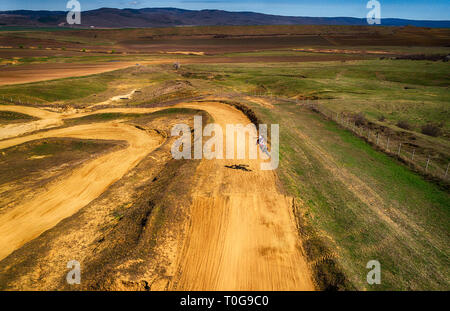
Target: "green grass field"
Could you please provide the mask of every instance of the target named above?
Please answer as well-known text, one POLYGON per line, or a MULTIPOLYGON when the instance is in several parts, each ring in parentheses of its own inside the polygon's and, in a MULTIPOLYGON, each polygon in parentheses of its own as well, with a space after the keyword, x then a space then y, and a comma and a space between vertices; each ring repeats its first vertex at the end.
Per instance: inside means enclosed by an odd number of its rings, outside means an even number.
POLYGON ((339 112, 365 112, 369 118, 376 119, 382 115, 389 121, 395 122, 405 119, 418 126, 428 122, 444 122, 446 129, 450 130, 450 111, 448 104, 450 97, 448 90, 450 83, 450 64, 439 62, 391 60, 368 60, 366 61, 301 63, 293 64, 251 64, 189 65, 186 70, 206 76, 213 73, 224 80, 217 82, 226 87, 245 92, 256 92, 294 98, 319 99, 329 108, 339 112))
POLYGON ((423 158, 419 165, 423 167, 428 156, 432 156, 434 162, 444 171, 450 160, 450 114, 448 85, 450 85, 450 64, 442 62, 401 60, 360 60, 362 61, 330 62, 282 63, 262 64, 196 64, 185 66, 183 76, 197 80, 207 81, 210 85, 221 86, 224 90, 277 97, 298 101, 299 104, 314 103, 328 109, 333 115, 337 113, 350 119, 361 113, 367 120, 381 131, 384 144, 389 135, 397 148, 399 141, 405 145, 403 151, 408 153, 410 158, 414 148, 423 158), (431 125, 439 129, 440 133, 437 138, 421 133, 424 125, 431 125), (407 123, 408 129, 400 128, 401 121, 407 123))

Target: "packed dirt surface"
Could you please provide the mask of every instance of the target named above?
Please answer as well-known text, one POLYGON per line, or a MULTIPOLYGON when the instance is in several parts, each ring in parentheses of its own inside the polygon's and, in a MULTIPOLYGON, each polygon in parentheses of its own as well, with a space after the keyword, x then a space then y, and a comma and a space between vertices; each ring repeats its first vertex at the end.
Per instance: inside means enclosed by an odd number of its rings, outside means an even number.
POLYGON ((42 119, 40 120, 17 124, 10 124, 0 127, 0 140, 21 135, 29 132, 36 131, 43 129, 55 127, 62 125, 63 123, 59 114, 41 109, 30 107, 18 106, 10 105, 6 106, 0 105, 0 111, 7 111, 18 112, 42 119))
MULTIPOLYGON (((193 202, 190 228, 183 253, 180 259, 178 277, 171 285, 171 290, 313 290, 314 287, 306 261, 303 255, 292 212, 291 199, 281 194, 277 188, 277 178, 274 171, 260 171, 260 160, 249 160, 247 154, 244 160, 203 160, 197 170, 197 181, 193 188, 193 202), (225 167, 234 165, 247 166, 250 171, 235 170, 225 167)), ((227 124, 248 124, 249 120, 239 110, 224 104, 211 102, 199 104, 184 104, 179 106, 205 110, 213 117, 214 121, 225 129, 227 124)), ((249 143, 256 143, 257 132, 250 134, 249 143)), ((225 149, 232 148, 237 151, 237 146, 226 145, 225 149)))
POLYGON ((269 101, 264 98, 260 97, 252 96, 246 96, 245 99, 252 102, 256 103, 264 107, 272 109, 273 108, 273 104, 269 101))
MULTIPOLYGON (((247 151, 245 159, 233 160, 224 159, 202 160, 196 170, 194 182, 191 186, 192 202, 186 236, 181 253, 176 255, 175 275, 166 286, 153 289, 188 290, 315 290, 312 277, 303 252, 292 210, 292 199, 282 194, 277 187, 278 181, 274 171, 264 171, 260 169, 261 159, 248 159, 249 144, 255 145, 257 135, 256 131, 249 133, 247 143, 237 146, 236 141, 231 145, 224 144, 225 150, 243 148, 247 151), (235 169, 244 166, 245 170, 235 169)), ((61 220, 70 216, 100 195, 111 185, 136 165, 162 142, 162 136, 117 121, 104 123, 73 126, 0 141, 0 149, 46 137, 68 137, 92 139, 126 140, 130 147, 100 157, 73 171, 69 177, 54 184, 30 202, 15 207, 0 215, 0 242, 3 246, 0 252, 0 259, 55 225, 61 220)), ((181 103, 171 107, 205 110, 225 131, 227 124, 240 124, 247 125, 250 121, 242 112, 231 106, 212 101, 198 103, 181 103)), ((61 116, 61 119, 79 117, 95 113, 115 112, 132 113, 149 113, 165 108, 110 108, 94 111, 61 116)), ((15 109, 23 113, 27 107, 15 109)))

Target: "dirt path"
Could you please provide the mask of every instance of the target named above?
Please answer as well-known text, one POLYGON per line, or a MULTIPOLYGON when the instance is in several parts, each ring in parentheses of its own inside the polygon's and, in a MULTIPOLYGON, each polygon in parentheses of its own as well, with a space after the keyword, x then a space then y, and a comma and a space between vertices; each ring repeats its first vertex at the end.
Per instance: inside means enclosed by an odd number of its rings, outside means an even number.
POLYGON ((60 113, 50 111, 43 109, 26 106, 10 105, 0 105, 0 111, 11 111, 25 114, 39 118, 40 120, 17 124, 10 124, 0 127, 0 140, 19 136, 28 133, 44 129, 54 128, 63 125, 63 119, 78 118, 97 113, 135 113, 147 113, 157 111, 153 108, 138 108, 136 111, 132 108, 128 109, 118 108, 110 108, 92 112, 88 110, 94 106, 103 105, 107 105, 124 97, 128 97, 134 94, 135 90, 134 90, 128 94, 116 96, 112 97, 106 101, 89 106, 86 111, 81 111, 76 110, 60 113))
MULTIPOLYGON (((192 185, 193 201, 191 208, 191 220, 182 254, 178 255, 176 276, 169 285, 171 290, 314 290, 310 272, 303 254, 292 211, 292 200, 279 192, 277 188, 277 179, 275 171, 260 171, 261 160, 246 160, 203 160, 196 171, 196 183, 192 185), (237 164, 247 165, 251 171, 236 170, 225 167, 237 164)), ((107 155, 91 162, 73 173, 69 178, 54 185, 46 192, 27 204, 15 208, 0 217, 0 243, 7 246, 0 250, 0 259, 54 225, 62 219, 71 215, 98 196, 111 184, 123 175, 159 144, 159 139, 128 125, 115 122, 76 126, 54 130, 0 142, 0 149, 43 137, 66 137, 127 140, 131 147, 107 155)), ((178 104, 173 107, 206 110, 225 131, 226 124, 246 124, 250 122, 244 114, 231 106, 216 102, 178 104)), ((63 118, 79 117, 95 113, 113 112, 148 113, 165 108, 111 108, 64 116, 63 118)), ((256 132, 251 134, 250 144, 255 142, 256 132)), ((225 146, 225 150, 237 146, 225 146)))
POLYGON ((0 216, 0 260, 22 245, 38 236, 43 232, 57 224, 61 220, 70 216, 101 194, 113 183, 118 180, 133 167, 146 155, 159 146, 162 141, 161 137, 155 134, 150 134, 132 126, 116 122, 84 125, 47 131, 48 132, 13 139, 0 142, 0 149, 37 139, 48 137, 68 137, 86 139, 126 140, 129 144, 128 148, 120 150, 90 161, 85 165, 71 173, 69 177, 51 185, 46 191, 29 202, 14 208, 0 216))
POLYGON ((0 140, 21 135, 30 132, 48 128, 56 127, 62 125, 61 116, 60 114, 41 109, 30 107, 10 105, 6 106, 0 105, 0 111, 9 111, 22 113, 39 118, 40 120, 33 121, 24 123, 14 124, 10 124, 0 127, 0 140))
MULTIPOLYGON (((171 284, 171 290, 313 290, 314 288, 306 261, 302 254, 291 206, 291 199, 279 193, 277 189, 275 171, 260 171, 260 160, 203 160, 196 173, 197 182, 193 187, 193 200, 191 222, 187 240, 178 265, 178 276, 171 284), (250 172, 226 168, 225 165, 241 164, 248 165, 250 172)), ((199 104, 182 104, 178 106, 206 110, 223 129, 228 124, 247 124, 251 122, 238 110, 225 104, 211 102, 199 104)), ((253 139, 257 133, 252 133, 253 139)))

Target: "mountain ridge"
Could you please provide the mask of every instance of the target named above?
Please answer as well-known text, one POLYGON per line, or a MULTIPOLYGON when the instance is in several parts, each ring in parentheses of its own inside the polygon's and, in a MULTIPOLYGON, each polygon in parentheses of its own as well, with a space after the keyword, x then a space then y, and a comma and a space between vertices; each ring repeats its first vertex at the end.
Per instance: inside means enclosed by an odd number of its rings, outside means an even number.
MULTIPOLYGON (((95 10, 83 11, 81 17, 82 24, 70 26, 80 28, 94 27, 101 28, 134 28, 188 26, 222 26, 279 25, 353 25, 357 26, 368 25, 365 18, 347 17, 318 17, 296 16, 281 16, 247 11, 241 12, 235 12, 219 10, 190 10, 175 8, 150 8, 134 9, 100 8, 95 10)), ((43 27, 68 26, 66 22, 67 11, 51 11, 41 10, 37 11, 27 10, 16 10, 12 11, 0 11, 0 26, 24 26, 43 27)), ((450 21, 444 20, 415 20, 392 18, 381 19, 381 26, 410 26, 434 28, 450 28, 450 21)))

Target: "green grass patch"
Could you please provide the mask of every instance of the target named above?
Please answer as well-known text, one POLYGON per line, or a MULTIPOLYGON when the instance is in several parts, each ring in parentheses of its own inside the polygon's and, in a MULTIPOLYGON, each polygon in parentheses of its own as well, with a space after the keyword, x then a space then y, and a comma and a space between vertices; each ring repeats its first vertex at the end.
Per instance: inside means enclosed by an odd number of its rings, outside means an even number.
POLYGON ((5 95, 6 98, 11 97, 16 100, 20 98, 22 102, 29 101, 37 101, 41 102, 44 101, 48 102, 68 100, 82 98, 92 94, 101 92, 106 90, 111 77, 100 75, 86 77, 61 79, 51 81, 26 84, 15 86, 10 86, 0 87, 0 92, 5 95))
POLYGON ((80 160, 89 159, 94 155, 109 152, 121 144, 120 142, 110 141, 84 140, 65 138, 48 138, 29 142, 1 150, 0 155, 0 184, 9 183, 30 178, 39 181, 44 177, 41 175, 49 170, 61 170, 62 167, 66 169, 71 166, 81 164, 80 160))
POLYGON ((33 117, 25 114, 9 111, 0 111, 0 124, 9 124, 13 123, 26 122, 34 120, 36 120, 37 119, 33 117))

